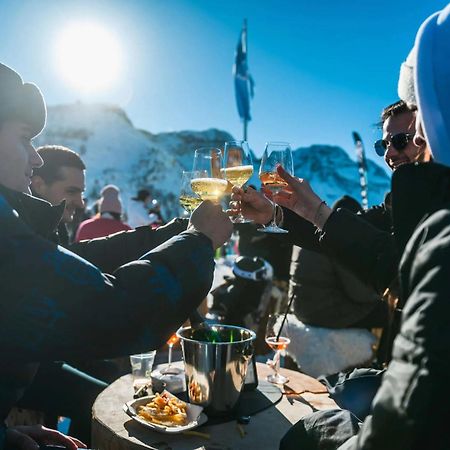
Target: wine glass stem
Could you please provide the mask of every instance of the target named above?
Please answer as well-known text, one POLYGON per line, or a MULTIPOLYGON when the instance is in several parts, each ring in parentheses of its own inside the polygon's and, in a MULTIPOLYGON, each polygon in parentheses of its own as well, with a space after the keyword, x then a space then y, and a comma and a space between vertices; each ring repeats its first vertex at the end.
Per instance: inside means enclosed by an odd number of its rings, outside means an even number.
POLYGON ((168 370, 171 366, 172 362, 172 352, 173 344, 168 344, 169 348, 168 355, 168 363, 167 368, 168 370))
POLYGON ((275 354, 274 360, 275 358, 275 363, 274 367, 275 375, 278 377, 280 366, 281 351, 279 350, 277 350, 275 354))
POLYGON ((272 202, 273 206, 273 214, 271 226, 274 227, 278 226, 276 224, 276 204, 273 200, 272 202))

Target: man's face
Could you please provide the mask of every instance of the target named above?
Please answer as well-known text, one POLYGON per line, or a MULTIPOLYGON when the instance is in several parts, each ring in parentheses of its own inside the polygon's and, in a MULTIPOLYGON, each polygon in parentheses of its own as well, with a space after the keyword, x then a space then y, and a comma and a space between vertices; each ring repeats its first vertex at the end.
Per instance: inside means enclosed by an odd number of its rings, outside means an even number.
POLYGON ((31 141, 31 129, 24 123, 17 121, 5 121, 0 126, 0 184, 10 189, 21 192, 30 193, 29 185, 30 186, 33 169, 42 166, 43 162, 41 158, 37 153, 31 141))
POLYGON ((389 117, 383 124, 383 139, 387 141, 387 148, 384 155, 385 162, 393 171, 403 164, 415 162, 426 162, 430 161, 431 154, 425 142, 424 141, 417 145, 414 143, 414 139, 410 139, 404 149, 396 149, 392 143, 391 138, 397 134, 402 133, 415 134, 415 112, 408 111, 397 115, 389 117))
POLYGON ((40 176, 33 177, 33 182, 32 187, 34 192, 47 201, 54 205, 60 204, 62 200, 66 200, 66 204, 62 220, 65 222, 72 222, 76 209, 85 207, 82 197, 85 187, 85 178, 84 171, 73 167, 60 167, 58 170, 59 179, 48 185, 40 176))

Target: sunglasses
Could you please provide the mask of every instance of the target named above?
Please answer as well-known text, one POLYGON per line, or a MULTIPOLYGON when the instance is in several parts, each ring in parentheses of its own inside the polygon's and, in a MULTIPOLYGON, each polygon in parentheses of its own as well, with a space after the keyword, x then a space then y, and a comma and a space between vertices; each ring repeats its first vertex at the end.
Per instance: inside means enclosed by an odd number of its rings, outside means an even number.
POLYGON ((386 150, 389 142, 397 151, 401 151, 405 149, 409 142, 414 138, 414 134, 408 133, 399 133, 391 136, 390 140, 383 139, 377 140, 374 144, 374 148, 378 156, 384 156, 386 150))

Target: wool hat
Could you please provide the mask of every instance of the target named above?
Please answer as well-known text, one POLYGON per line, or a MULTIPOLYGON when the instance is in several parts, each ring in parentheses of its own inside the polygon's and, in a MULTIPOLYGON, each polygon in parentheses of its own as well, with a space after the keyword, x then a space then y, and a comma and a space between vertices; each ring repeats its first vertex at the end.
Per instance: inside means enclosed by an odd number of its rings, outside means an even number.
POLYGON ((38 87, 31 83, 24 83, 19 74, 9 67, 0 63, 0 123, 6 120, 18 120, 22 121, 31 127, 32 137, 36 136, 43 130, 46 120, 46 105, 42 94, 38 87))
POLYGON ((144 201, 151 195, 149 191, 146 189, 142 189, 138 191, 137 196, 132 198, 132 200, 139 201, 144 201))
MULTIPOLYGON (((412 68, 412 72, 416 103, 420 114, 425 135, 435 161, 450 166, 450 3, 441 11, 436 12, 423 22, 417 33, 414 47, 409 56, 407 62, 412 68)), ((400 98, 408 102, 411 89, 406 87, 408 82, 401 69, 398 91, 400 98)))
POLYGON ((106 185, 101 191, 101 197, 99 200, 99 213, 105 213, 105 212, 121 214, 122 212, 122 204, 119 193, 120 192, 118 187, 114 185, 106 185))

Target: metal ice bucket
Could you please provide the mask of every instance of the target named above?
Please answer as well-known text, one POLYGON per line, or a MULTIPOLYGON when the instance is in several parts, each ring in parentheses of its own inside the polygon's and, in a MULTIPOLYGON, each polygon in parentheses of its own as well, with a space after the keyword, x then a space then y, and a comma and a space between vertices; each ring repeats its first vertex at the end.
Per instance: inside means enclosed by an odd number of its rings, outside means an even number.
POLYGON ((206 413, 210 415, 225 415, 231 412, 236 405, 243 387, 249 361, 253 354, 254 348, 253 344, 256 334, 252 331, 241 327, 222 325, 201 325, 193 328, 189 327, 180 329, 177 334, 180 339, 183 351, 189 402, 205 407, 206 413))

